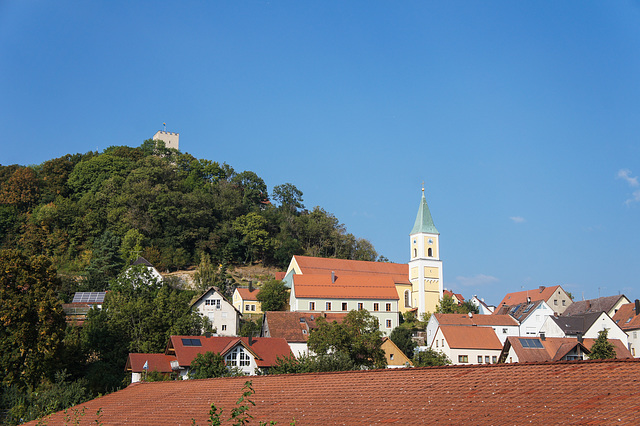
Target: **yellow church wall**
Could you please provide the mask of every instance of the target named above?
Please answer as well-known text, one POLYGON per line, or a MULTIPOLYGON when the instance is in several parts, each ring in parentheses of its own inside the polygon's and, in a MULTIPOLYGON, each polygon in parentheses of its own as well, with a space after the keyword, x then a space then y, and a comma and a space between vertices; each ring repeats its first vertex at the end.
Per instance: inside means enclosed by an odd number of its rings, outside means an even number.
POLYGON ((411 309, 415 306, 413 305, 412 288, 412 284, 402 284, 396 283, 396 289, 398 296, 399 300, 398 304, 398 308, 401 313, 403 313, 411 309), (405 291, 409 291, 409 300, 412 305, 407 307, 405 304, 405 291))
POLYGON ((436 267, 424 267, 424 274, 425 278, 439 279, 439 269, 436 267))
POLYGON ((418 278, 419 271, 418 267, 412 267, 410 273, 410 280, 414 280, 418 278))
POLYGON ((425 257, 428 253, 428 248, 432 248, 432 256, 430 257, 437 258, 438 258, 438 250, 437 237, 433 236, 426 236, 424 237, 425 257), (429 244, 429 239, 433 240, 432 244, 429 244))

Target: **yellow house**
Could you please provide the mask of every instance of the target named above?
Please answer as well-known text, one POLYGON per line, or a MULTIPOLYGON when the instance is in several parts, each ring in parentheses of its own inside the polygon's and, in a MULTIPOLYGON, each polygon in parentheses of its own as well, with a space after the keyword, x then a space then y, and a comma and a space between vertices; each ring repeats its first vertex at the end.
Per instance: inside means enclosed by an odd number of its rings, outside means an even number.
POLYGON ((262 314, 261 305, 257 298, 258 292, 259 294, 259 289, 247 288, 236 288, 233 294, 233 299, 232 303, 243 315, 250 314, 262 314))
POLYGON ((381 346, 385 353, 388 368, 400 368, 409 366, 413 365, 411 361, 397 346, 389 337, 385 337, 381 346))

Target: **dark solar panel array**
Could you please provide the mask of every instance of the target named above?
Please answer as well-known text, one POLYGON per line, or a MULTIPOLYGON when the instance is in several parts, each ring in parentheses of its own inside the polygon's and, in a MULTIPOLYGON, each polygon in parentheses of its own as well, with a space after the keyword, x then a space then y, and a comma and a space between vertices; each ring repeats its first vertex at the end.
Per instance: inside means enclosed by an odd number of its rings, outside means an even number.
POLYGON ((543 346, 540 340, 536 338, 537 339, 526 339, 520 338, 519 340, 523 348, 534 348, 541 349, 544 347, 543 346))
POLYGON ((104 303, 106 292, 76 292, 73 299, 72 303, 104 303))
POLYGON ((197 339, 181 338, 183 346, 195 346, 199 347, 202 346, 201 343, 200 339, 197 339))

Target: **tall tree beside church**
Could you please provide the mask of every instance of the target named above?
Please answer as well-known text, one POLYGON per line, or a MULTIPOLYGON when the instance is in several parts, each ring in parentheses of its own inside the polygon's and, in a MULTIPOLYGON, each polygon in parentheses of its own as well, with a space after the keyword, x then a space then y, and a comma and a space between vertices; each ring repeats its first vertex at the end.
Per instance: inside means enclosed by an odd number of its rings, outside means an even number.
POLYGON ((62 347, 65 327, 65 319, 62 307, 56 296, 61 284, 49 260, 43 256, 27 257, 14 250, 0 250, 0 326, 0 369, 4 374, 3 383, 12 386, 33 388, 44 378, 52 379, 59 361, 58 356, 62 347))

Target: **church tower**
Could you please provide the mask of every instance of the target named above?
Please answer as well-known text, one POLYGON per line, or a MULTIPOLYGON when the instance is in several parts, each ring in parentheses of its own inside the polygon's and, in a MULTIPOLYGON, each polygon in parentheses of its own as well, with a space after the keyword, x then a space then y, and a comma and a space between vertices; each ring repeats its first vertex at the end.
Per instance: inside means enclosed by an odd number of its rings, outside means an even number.
POLYGON ((439 233, 434 224, 422 187, 422 197, 415 223, 410 233, 410 246, 411 254, 409 264, 409 273, 412 286, 412 307, 417 307, 419 319, 425 312, 435 312, 443 293, 443 272, 439 249, 439 233))

